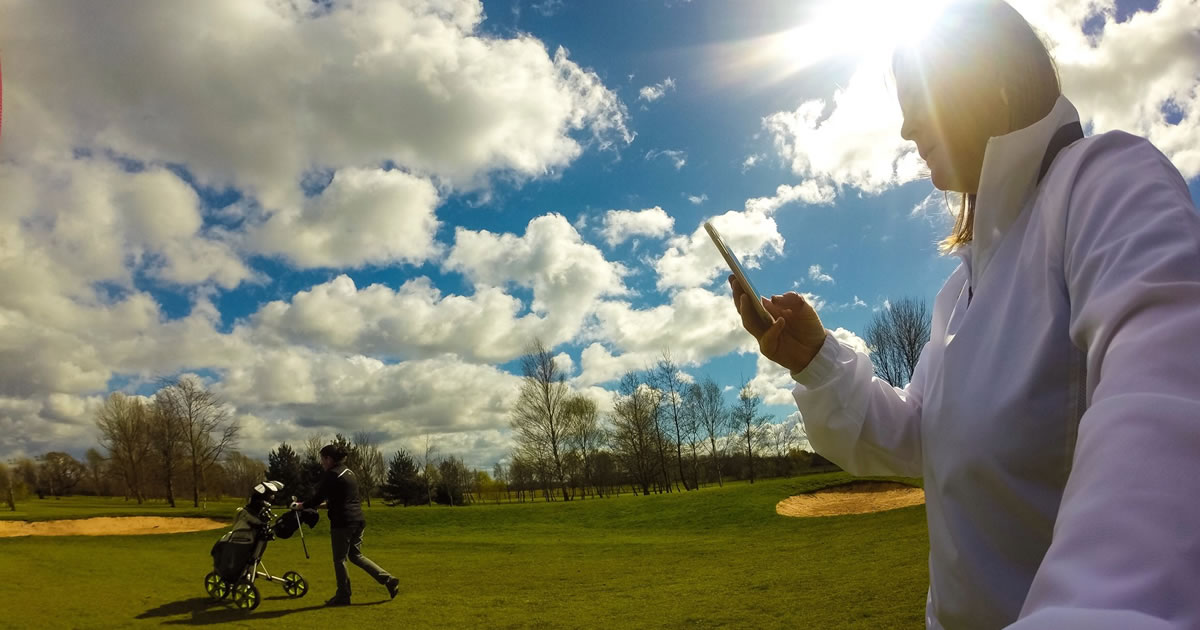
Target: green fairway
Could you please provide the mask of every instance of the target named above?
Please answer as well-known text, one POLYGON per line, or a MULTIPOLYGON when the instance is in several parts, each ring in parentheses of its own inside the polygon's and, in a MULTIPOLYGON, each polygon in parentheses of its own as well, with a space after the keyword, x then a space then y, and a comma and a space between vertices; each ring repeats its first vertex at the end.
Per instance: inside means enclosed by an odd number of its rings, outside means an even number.
MULTIPOLYGON (((335 589, 325 520, 306 538, 313 559, 305 560, 299 539, 273 541, 263 560, 273 574, 296 569, 308 579, 311 591, 303 599, 287 599, 279 585, 261 582, 262 604, 247 613, 207 599, 201 580, 212 569, 208 550, 221 531, 149 536, 0 538, 0 593, 5 628, 93 628, 167 624, 272 627, 388 627, 427 628, 624 627, 708 627, 923 628, 928 546, 922 506, 875 514, 808 519, 778 516, 774 504, 787 496, 849 479, 841 473, 706 488, 698 492, 553 503, 478 505, 465 508, 369 508, 364 553, 401 579, 402 591, 394 602, 357 567, 350 566, 355 606, 326 610, 319 606, 335 589)), ((81 498, 24 502, 26 512, 4 513, 0 518, 47 519, 123 514, 180 515, 199 514, 193 508, 138 507, 119 500, 81 498)), ((210 504, 206 516, 230 517, 237 503, 210 504)))

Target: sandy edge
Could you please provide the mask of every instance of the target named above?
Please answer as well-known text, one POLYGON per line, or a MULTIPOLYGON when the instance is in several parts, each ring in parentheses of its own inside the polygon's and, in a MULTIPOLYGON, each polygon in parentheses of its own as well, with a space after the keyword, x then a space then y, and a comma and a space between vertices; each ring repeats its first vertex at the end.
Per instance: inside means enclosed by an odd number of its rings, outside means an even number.
POLYGON ((923 489, 893 482, 877 481, 857 481, 804 494, 789 497, 777 503, 776 512, 781 515, 796 517, 812 517, 872 513, 923 504, 925 499, 923 489))
POLYGON ((43 521, 0 521, 0 537, 37 536, 95 536, 165 534, 213 530, 227 527, 229 523, 208 518, 162 517, 136 516, 132 517, 98 517, 82 519, 43 521))

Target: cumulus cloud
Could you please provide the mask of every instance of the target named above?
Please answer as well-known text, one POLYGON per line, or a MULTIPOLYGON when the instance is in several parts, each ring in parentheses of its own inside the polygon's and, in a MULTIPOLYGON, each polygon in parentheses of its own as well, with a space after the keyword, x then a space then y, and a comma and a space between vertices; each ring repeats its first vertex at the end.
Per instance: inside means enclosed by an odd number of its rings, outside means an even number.
POLYGON ((4 129, 9 155, 63 155, 80 146, 100 148, 148 162, 185 164, 202 185, 246 190, 269 210, 297 206, 302 201, 301 177, 314 168, 370 168, 389 160, 419 177, 428 177, 460 190, 482 186, 493 172, 533 178, 570 164, 588 144, 611 146, 631 142, 625 107, 594 73, 579 67, 562 48, 550 53, 541 41, 527 35, 509 39, 478 34, 484 11, 477 0, 307 3, 218 0, 177 6, 131 3, 100 8, 88 3, 17 2, 8 7, 0 32, 8 57, 23 60, 6 68, 6 110, 23 125, 4 129), (221 25, 218 31, 196 28, 197 24, 221 25))
POLYGON ((639 91, 639 95, 638 100, 649 102, 654 102, 660 99, 669 91, 674 91, 676 84, 675 79, 668 77, 661 82, 643 87, 639 91))
MULTIPOLYGON (((779 233, 773 215, 781 206, 799 201, 810 205, 831 203, 834 197, 833 189, 811 181, 795 186, 778 186, 774 196, 748 199, 744 211, 730 211, 710 219, 725 241, 746 268, 757 268, 760 259, 782 254, 784 239, 779 233)), ((697 227, 694 232, 671 239, 664 254, 652 263, 658 275, 657 284, 659 290, 703 286, 718 277, 727 267, 702 225, 697 227)))
POLYGON ((646 236, 654 238, 660 238, 670 235, 674 227, 674 219, 668 215, 661 207, 657 206, 640 211, 624 210, 610 210, 604 215, 601 233, 610 246, 614 246, 636 236, 646 236))
POLYGON ((1161 0, 1153 11, 1137 11, 1125 22, 1116 22, 1116 1, 1061 0, 1053 3, 1016 0, 1012 3, 1048 39, 1062 79, 1064 93, 1075 103, 1085 124, 1091 122, 1095 133, 1119 128, 1146 137, 1165 153, 1188 179, 1200 176, 1200 36, 1200 7, 1195 0, 1161 0), (1091 18, 1103 22, 1099 32, 1090 36, 1083 32, 1083 25, 1091 18))
POLYGON ((808 276, 811 281, 818 283, 824 283, 831 284, 835 283, 834 278, 830 275, 822 271, 822 267, 819 265, 810 265, 808 272, 808 276))
MULTIPOLYGON (((1077 106, 1083 121, 1097 133, 1119 128, 1147 137, 1168 156, 1188 179, 1200 175, 1200 57, 1200 9, 1194 0, 1162 0, 1154 10, 1137 12, 1124 22, 1116 21, 1116 3, 1112 0, 1061 0, 1049 3, 1030 0, 1014 0, 1013 4, 1045 38, 1057 63, 1066 96, 1077 106), (1084 23, 1099 20, 1099 33, 1085 34, 1084 23)), ((874 195, 926 175, 924 166, 912 145, 899 137, 902 115, 886 80, 887 70, 881 62, 862 62, 844 87, 835 90, 831 98, 808 99, 795 109, 765 116, 763 126, 772 138, 776 150, 797 176, 874 195)), ((758 161, 747 158, 743 170, 758 161)))
POLYGON ((455 243, 444 264, 446 269, 464 274, 478 289, 515 286, 533 289, 532 312, 546 318, 546 325, 541 328, 544 343, 551 346, 569 339, 579 328, 585 316, 591 312, 600 297, 626 295, 623 279, 629 271, 619 263, 608 261, 597 247, 584 242, 573 226, 562 215, 552 214, 533 219, 528 225, 524 236, 457 229, 455 243))
POLYGON ((318 195, 296 206, 271 213, 259 223, 247 229, 245 237, 248 250, 284 258, 297 267, 354 267, 395 262, 421 263, 440 252, 433 238, 439 224, 434 213, 439 200, 437 191, 429 181, 397 170, 346 169, 336 173, 327 187, 318 195))
POLYGON ((707 194, 703 193, 699 195, 686 195, 687 200, 694 205, 699 205, 708 200, 707 194))
POLYGON ((742 328, 728 293, 719 294, 698 288, 688 288, 675 293, 668 304, 642 309, 635 308, 627 302, 612 300, 597 305, 593 322, 581 335, 582 340, 596 340, 581 352, 579 376, 573 381, 578 387, 610 382, 626 371, 643 369, 657 361, 664 349, 669 349, 674 360, 680 365, 697 365, 713 357, 751 348, 754 341, 742 328))

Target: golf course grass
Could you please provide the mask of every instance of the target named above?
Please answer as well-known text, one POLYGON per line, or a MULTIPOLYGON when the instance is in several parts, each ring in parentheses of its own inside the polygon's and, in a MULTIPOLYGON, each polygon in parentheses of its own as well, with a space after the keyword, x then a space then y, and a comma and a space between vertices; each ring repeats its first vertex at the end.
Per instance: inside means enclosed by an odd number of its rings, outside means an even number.
MULTIPOLYGON (((305 535, 312 558, 306 561, 299 537, 272 542, 263 561, 274 575, 295 569, 307 578, 311 591, 301 599, 287 599, 280 585, 260 582, 261 605, 250 612, 208 599, 201 581, 212 568, 209 548, 222 531, 139 536, 0 537, 0 626, 18 628, 108 628, 153 625, 227 625, 231 627, 575 628, 707 627, 904 628, 923 628, 928 546, 923 505, 873 514, 794 519, 776 514, 775 503, 788 496, 847 481, 847 474, 834 473, 703 488, 696 492, 638 497, 630 495, 565 503, 481 504, 465 507, 368 508, 364 553, 402 580, 401 594, 393 601, 357 567, 348 567, 354 588, 354 606, 327 610, 320 605, 335 590, 326 520, 305 535)), ((152 504, 140 507, 117 499, 82 498, 28 500, 0 519, 40 520, 125 515, 231 517, 238 501, 210 503, 207 510, 152 504)))

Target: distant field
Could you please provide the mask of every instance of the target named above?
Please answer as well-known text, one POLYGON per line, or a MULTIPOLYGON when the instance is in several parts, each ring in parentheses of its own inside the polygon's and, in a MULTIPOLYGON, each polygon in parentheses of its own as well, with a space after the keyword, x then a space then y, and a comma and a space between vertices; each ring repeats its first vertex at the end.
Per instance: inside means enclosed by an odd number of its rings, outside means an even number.
MULTIPOLYGON (((800 519, 777 516, 773 506, 785 496, 848 480, 839 473, 707 488, 690 493, 552 503, 477 505, 465 508, 370 508, 364 552, 402 580, 402 593, 393 601, 353 565, 354 607, 326 610, 320 605, 334 590, 326 521, 307 538, 312 560, 305 560, 298 538, 273 542, 263 561, 273 573, 298 570, 310 581, 310 593, 302 599, 287 599, 278 584, 260 583, 263 600, 257 611, 241 612, 207 599, 201 579, 212 568, 208 550, 221 531, 149 536, 0 538, 0 626, 19 628, 101 628, 146 625, 228 625, 234 627, 329 627, 484 628, 698 627, 922 628, 928 546, 922 506, 869 515, 800 519)), ((140 507, 117 499, 71 498, 26 501, 19 512, 0 512, 0 517, 38 520, 127 514, 231 516, 239 502, 210 503, 208 511, 152 505, 140 507)))

